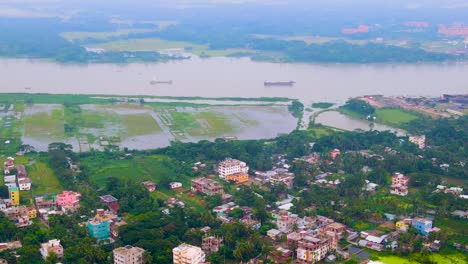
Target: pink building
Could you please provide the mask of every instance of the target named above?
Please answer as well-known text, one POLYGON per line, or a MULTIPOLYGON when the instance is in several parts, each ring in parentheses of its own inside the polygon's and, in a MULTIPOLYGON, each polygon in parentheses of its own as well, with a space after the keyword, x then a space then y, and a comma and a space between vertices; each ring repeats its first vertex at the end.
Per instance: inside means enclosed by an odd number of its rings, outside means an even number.
POLYGON ((63 191, 62 193, 57 195, 57 197, 56 202, 58 206, 67 207, 75 207, 79 206, 79 203, 81 195, 79 193, 71 191, 63 191))
POLYGON ((341 154, 341 151, 339 149, 335 149, 331 151, 330 152, 330 156, 333 160, 336 159, 337 156, 341 154))
POLYGON ((409 177, 403 175, 403 174, 396 172, 392 177, 392 185, 401 185, 407 187, 410 179, 409 177))

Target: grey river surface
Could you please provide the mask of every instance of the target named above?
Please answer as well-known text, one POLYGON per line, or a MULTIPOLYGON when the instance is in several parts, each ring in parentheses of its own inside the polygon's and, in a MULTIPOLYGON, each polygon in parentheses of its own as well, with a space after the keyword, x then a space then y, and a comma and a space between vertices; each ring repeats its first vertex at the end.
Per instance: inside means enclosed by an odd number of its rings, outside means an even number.
POLYGON ((69 65, 44 61, 21 59, 0 59, 0 92, 62 93, 79 94, 151 95, 172 96, 233 97, 285 97, 301 99, 304 103, 322 101, 342 102, 350 97, 369 94, 425 96, 436 96, 446 93, 468 93, 468 63, 440 64, 376 64, 362 65, 282 63, 254 62, 247 58, 226 58, 222 57, 205 59, 194 57, 188 60, 149 64, 137 63, 120 65, 110 64, 69 65), (293 87, 264 87, 263 81, 288 81, 290 80, 297 82, 293 87), (172 80, 173 84, 150 84, 151 80, 165 81, 172 80))

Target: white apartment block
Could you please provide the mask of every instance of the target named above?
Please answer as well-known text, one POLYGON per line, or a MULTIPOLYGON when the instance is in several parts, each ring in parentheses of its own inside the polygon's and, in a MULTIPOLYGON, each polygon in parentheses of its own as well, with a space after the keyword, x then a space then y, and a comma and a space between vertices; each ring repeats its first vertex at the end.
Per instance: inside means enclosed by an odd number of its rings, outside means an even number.
POLYGON ((114 260, 114 264, 143 264, 144 262, 143 253, 146 251, 141 248, 127 245, 128 246, 118 248, 113 250, 114 260))
POLYGON ((176 264, 197 264, 204 263, 205 261, 205 254, 200 247, 198 247, 187 244, 184 243, 173 249, 173 263, 176 264))
POLYGON ((230 159, 228 158, 218 164, 218 166, 217 171, 220 177, 223 178, 229 175, 235 174, 238 173, 248 173, 249 167, 245 164, 247 163, 234 159, 230 159))

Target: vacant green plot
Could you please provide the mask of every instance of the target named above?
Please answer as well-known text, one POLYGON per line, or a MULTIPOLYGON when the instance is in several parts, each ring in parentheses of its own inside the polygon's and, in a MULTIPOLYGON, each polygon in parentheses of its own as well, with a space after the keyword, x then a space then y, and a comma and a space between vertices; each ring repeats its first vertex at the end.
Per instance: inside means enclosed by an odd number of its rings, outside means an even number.
POLYGON ((160 126, 158 124, 150 114, 127 114, 125 115, 121 115, 122 123, 126 129, 125 134, 130 137, 134 136, 147 135, 157 133, 162 131, 160 126))
POLYGON ((170 178, 182 182, 186 187, 189 182, 188 178, 177 174, 178 168, 176 163, 168 157, 157 155, 151 156, 138 156, 128 160, 114 160, 90 158, 83 159, 82 163, 87 165, 90 169, 90 181, 95 185, 100 187, 105 186, 107 179, 111 176, 134 181, 141 182, 147 180, 151 180, 157 183, 164 178, 170 178))
POLYGON ((382 262, 386 264, 418 264, 418 262, 413 261, 397 256, 385 256, 383 257, 379 257, 378 261, 382 262))
POLYGON ((104 32, 65 32, 61 34, 61 36, 70 41, 83 40, 85 40, 89 38, 93 39, 104 40, 108 39, 112 37, 125 37, 132 33, 143 33, 152 32, 156 30, 154 29, 123 29, 123 30, 104 32))
POLYGON ((333 130, 329 128, 321 126, 316 126, 318 127, 314 127, 307 129, 307 133, 308 132, 312 134, 316 137, 318 138, 329 135, 333 132, 333 130))
POLYGON ((216 136, 221 135, 227 133, 234 133, 235 129, 228 117, 222 114, 213 112, 202 112, 195 115, 197 120, 201 127, 200 129, 191 129, 189 134, 196 136, 205 136, 203 135, 216 136))
POLYGON ((385 123, 400 125, 404 123, 407 123, 418 118, 418 116, 409 112, 396 108, 380 108, 382 109, 377 109, 375 114, 377 118, 377 122, 381 121, 385 123))
POLYGON ((101 48, 106 50, 119 51, 127 51, 136 52, 141 51, 156 52, 169 49, 185 49, 197 51, 203 50, 207 50, 207 46, 199 45, 187 42, 168 41, 156 38, 142 38, 140 39, 132 39, 113 41, 92 45, 88 46, 94 48, 101 48))
MULTIPOLYGON (((434 263, 443 264, 461 264, 468 263, 465 261, 467 261, 466 257, 462 254, 451 254, 447 255, 437 254, 429 254, 426 258, 434 263)), ((401 257, 397 256, 380 256, 377 260, 386 264, 416 264, 420 263, 420 262, 406 258, 401 257)))
POLYGON ((25 135, 28 136, 38 138, 55 138, 60 139, 65 137, 64 128, 64 119, 63 110, 57 109, 52 111, 52 113, 47 113, 43 112, 34 114, 26 117, 25 126, 25 135))
POLYGON ((201 129, 200 125, 197 121, 195 114, 186 112, 182 112, 170 111, 170 113, 172 120, 172 124, 171 129, 174 130, 187 132, 194 129, 201 129))
POLYGON ((32 188, 35 195, 48 194, 53 194, 60 193, 63 189, 57 177, 49 166, 45 162, 39 161, 35 161, 32 165, 28 166, 28 174, 32 181, 32 188))

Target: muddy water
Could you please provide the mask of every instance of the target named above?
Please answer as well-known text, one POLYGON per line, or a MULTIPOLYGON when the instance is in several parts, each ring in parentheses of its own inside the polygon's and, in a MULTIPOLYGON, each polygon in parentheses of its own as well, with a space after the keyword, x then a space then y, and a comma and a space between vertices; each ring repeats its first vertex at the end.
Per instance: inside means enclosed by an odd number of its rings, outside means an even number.
POLYGON ((460 63, 452 64, 382 64, 360 65, 320 64, 283 64, 252 61, 246 58, 216 58, 202 59, 194 57, 189 60, 148 64, 138 63, 121 65, 113 64, 67 65, 50 62, 19 59, 0 59, 0 92, 64 93, 138 95, 185 96, 221 97, 283 97, 298 98, 305 102, 330 101, 343 101, 350 97, 369 94, 428 96, 437 96, 443 93, 466 93, 468 82, 468 65, 460 63), (290 80, 297 82, 293 87, 264 87, 263 81, 288 81, 290 80), (152 79, 174 81, 171 85, 166 84, 150 85, 152 79))

